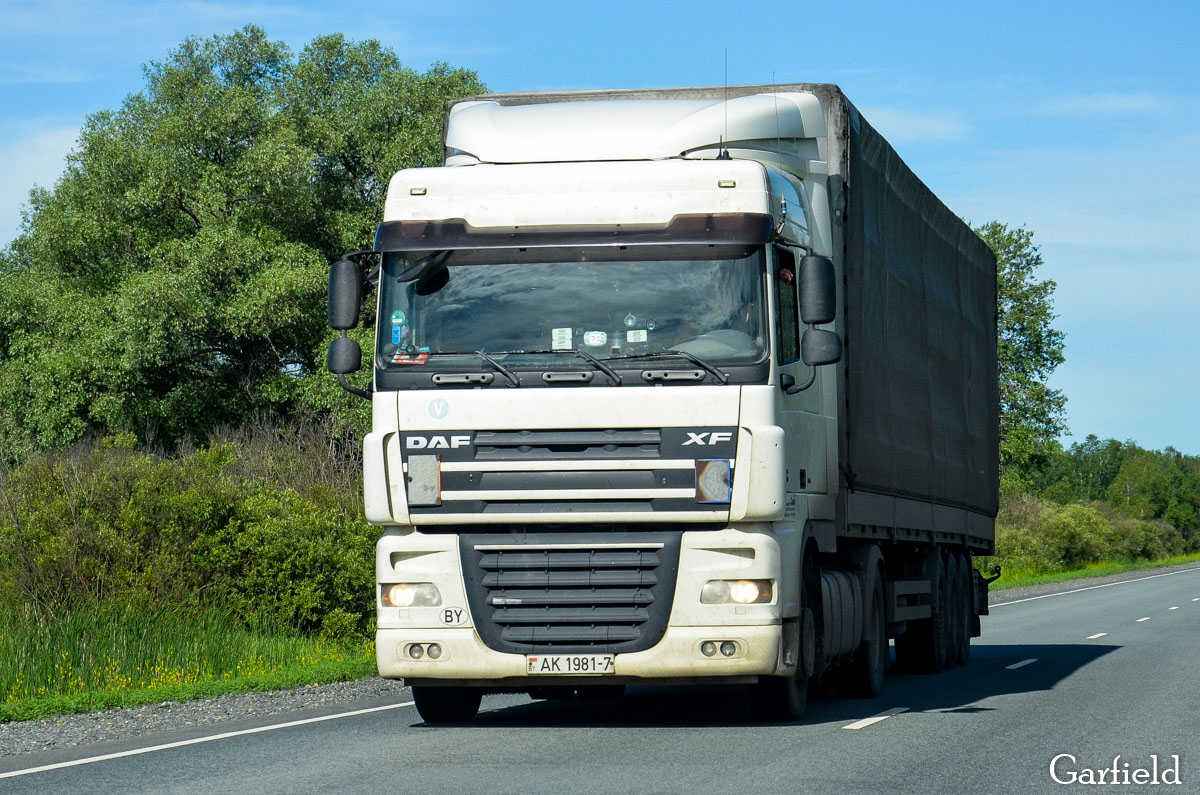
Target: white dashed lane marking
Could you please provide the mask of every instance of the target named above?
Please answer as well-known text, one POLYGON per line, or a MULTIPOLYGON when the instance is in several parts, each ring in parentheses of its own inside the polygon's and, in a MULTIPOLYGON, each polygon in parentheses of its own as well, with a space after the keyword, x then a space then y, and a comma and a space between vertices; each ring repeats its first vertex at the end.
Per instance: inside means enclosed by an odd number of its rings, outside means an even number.
POLYGON ((875 724, 895 715, 907 711, 906 707, 897 707, 878 714, 874 716, 847 725, 843 728, 849 730, 859 730, 875 724))
POLYGON ((1030 659, 1024 660, 1005 667, 1009 670, 1014 670, 1036 662, 1036 658, 1032 658, 1030 659))
POLYGON ((1174 610, 1178 610, 1180 608, 1177 606, 1173 606, 1168 609, 1172 611, 1174 610))
POLYGON ((1151 620, 1151 618, 1149 617, 1144 617, 1139 619, 1138 620, 1137 618, 1136 623, 1142 623, 1151 620))
POLYGON ((1109 635, 1105 632, 1101 632, 1087 637, 1088 640, 1097 639, 1109 635))

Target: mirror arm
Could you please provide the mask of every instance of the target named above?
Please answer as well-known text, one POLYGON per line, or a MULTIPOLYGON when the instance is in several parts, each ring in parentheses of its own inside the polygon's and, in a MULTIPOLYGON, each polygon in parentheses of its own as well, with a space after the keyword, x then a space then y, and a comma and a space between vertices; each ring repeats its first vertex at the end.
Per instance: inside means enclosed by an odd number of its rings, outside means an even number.
POLYGON ((809 365, 809 376, 803 384, 797 384, 791 376, 787 374, 781 375, 781 384, 786 395, 794 395, 806 390, 814 384, 817 370, 817 367, 809 365), (789 384, 785 382, 789 380, 793 382, 789 384))
POLYGON ((358 396, 369 401, 372 400, 372 394, 373 390, 369 389, 363 389, 350 385, 344 374, 337 374, 338 382, 342 389, 350 393, 358 396))

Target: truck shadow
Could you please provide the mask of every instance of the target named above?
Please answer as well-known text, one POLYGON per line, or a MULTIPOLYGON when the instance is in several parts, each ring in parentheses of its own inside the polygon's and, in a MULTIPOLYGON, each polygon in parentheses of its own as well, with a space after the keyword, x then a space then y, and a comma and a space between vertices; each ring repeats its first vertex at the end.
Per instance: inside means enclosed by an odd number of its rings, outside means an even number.
POLYGON ((900 707, 912 712, 939 712, 969 714, 1005 709, 1004 700, 988 701, 1004 695, 1038 692, 1052 693, 1057 684, 1091 663, 1121 647, 1097 644, 1027 645, 974 645, 969 663, 936 675, 889 674, 885 679, 884 693, 877 699, 842 699, 827 688, 819 688, 811 695, 804 719, 792 724, 759 723, 748 717, 744 688, 737 686, 713 687, 630 687, 624 696, 605 700, 590 700, 577 697, 563 700, 537 701, 491 709, 485 696, 484 709, 471 725, 481 728, 496 727, 599 726, 660 728, 719 725, 755 725, 781 727, 798 725, 844 724, 900 707), (1027 660, 1035 661, 1014 669, 1008 667, 1027 660))

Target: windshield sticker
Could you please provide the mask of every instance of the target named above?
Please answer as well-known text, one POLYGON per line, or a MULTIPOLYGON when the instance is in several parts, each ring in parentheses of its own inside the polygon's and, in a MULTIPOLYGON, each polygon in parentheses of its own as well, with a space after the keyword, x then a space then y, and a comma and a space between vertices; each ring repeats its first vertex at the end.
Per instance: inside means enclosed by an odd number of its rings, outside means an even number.
POLYGON ((593 347, 601 346, 607 343, 608 336, 606 332, 602 331, 589 331, 584 333, 583 340, 585 345, 593 347))
POLYGON ((391 341, 394 346, 400 344, 402 337, 402 327, 398 325, 393 325, 391 333, 391 341))
POLYGON ((631 330, 627 331, 626 336, 627 342, 634 343, 643 343, 647 342, 647 332, 644 328, 640 330, 631 330))
POLYGON ((555 328, 551 330, 552 337, 551 350, 570 350, 574 347, 572 343, 573 329, 569 328, 555 328))
POLYGON ((392 324, 396 325, 404 323, 406 317, 404 312, 399 310, 392 312, 391 319, 392 324))
POLYGON ((397 354, 393 360, 393 364, 404 365, 417 365, 424 364, 429 356, 428 352, 418 354, 397 354))

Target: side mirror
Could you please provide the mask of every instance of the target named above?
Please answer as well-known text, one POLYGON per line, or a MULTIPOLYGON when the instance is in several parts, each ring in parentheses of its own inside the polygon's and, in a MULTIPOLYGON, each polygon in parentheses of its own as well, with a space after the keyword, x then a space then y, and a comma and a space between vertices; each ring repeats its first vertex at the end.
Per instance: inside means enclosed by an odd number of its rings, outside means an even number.
POLYGON ((842 341, 839 335, 830 331, 810 328, 805 331, 801 341, 801 357, 804 364, 813 367, 835 363, 841 359, 842 353, 842 341))
POLYGON ((362 280, 359 265, 343 257, 331 264, 328 294, 328 322, 330 327, 336 330, 347 330, 357 326, 361 308, 362 294, 362 280))
POLYGON ((332 374, 343 375, 356 372, 362 367, 362 354, 361 349, 357 341, 348 337, 344 334, 333 340, 328 349, 327 356, 327 368, 332 374))
POLYGON ((817 325, 832 322, 836 315, 836 287, 834 267, 830 259, 822 256, 808 255, 801 259, 798 276, 799 302, 801 320, 808 325, 817 325))

